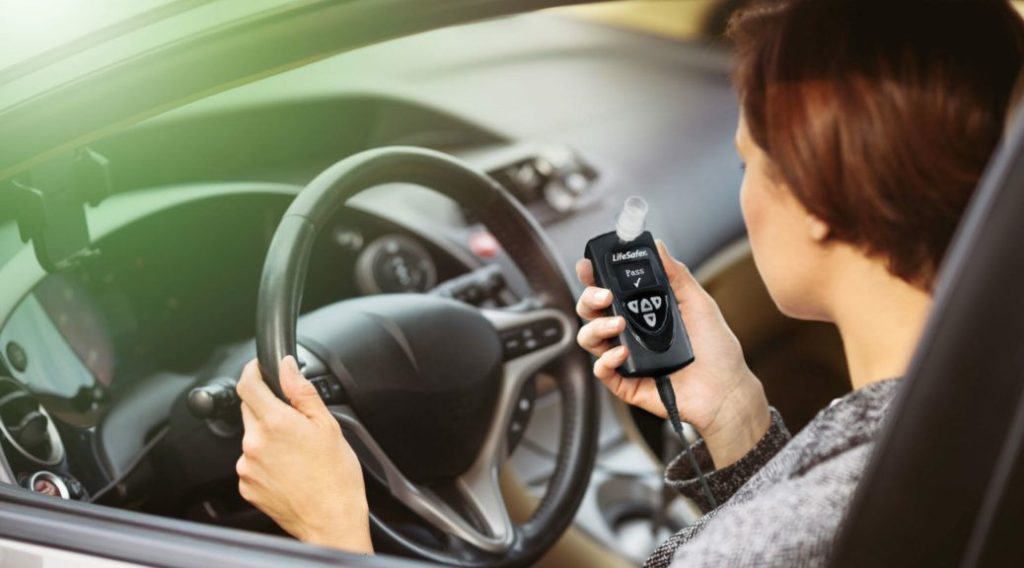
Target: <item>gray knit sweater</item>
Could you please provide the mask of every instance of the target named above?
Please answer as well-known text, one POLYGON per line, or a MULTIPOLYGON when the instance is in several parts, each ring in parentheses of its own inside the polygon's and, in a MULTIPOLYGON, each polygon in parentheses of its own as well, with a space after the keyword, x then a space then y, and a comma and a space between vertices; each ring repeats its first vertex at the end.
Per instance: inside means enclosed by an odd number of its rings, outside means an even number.
MULTIPOLYGON (((772 423, 767 433, 749 453, 731 466, 707 474, 707 480, 719 506, 660 545, 644 565, 650 568, 723 566, 822 566, 826 564, 841 521, 863 470, 889 403, 897 391, 898 381, 893 379, 874 383, 848 394, 820 412, 796 437, 791 438, 778 413, 772 408, 772 423)), ((699 483, 686 460, 680 455, 666 469, 666 481, 683 494, 707 508, 699 483)), ((704 471, 713 470, 713 463, 702 441, 692 447, 704 471)))

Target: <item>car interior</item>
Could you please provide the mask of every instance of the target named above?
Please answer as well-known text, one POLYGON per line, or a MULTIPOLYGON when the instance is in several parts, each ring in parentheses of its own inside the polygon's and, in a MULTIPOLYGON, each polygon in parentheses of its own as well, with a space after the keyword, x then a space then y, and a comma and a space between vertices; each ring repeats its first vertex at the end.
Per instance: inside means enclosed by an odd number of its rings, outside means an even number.
MULTIPOLYGON (((724 0, 617 1, 531 11, 376 42, 232 87, 109 131, 77 152, 74 161, 97 165, 110 179, 109 193, 85 208, 91 250, 73 263, 44 267, 45 250, 24 241, 27 223, 16 198, 0 194, 0 482, 47 496, 256 535, 288 536, 239 496, 234 465, 240 454, 241 425, 234 385, 245 362, 296 349, 303 371, 332 406, 365 465, 377 553, 467 566, 500 565, 502 535, 516 539, 509 558, 538 566, 642 564, 657 544, 701 515, 697 506, 665 486, 662 468, 682 448, 662 419, 622 404, 592 380, 589 359, 575 348, 574 298, 582 291, 572 272, 589 238, 611 230, 625 197, 640 194, 653 204, 647 228, 690 268, 719 305, 768 395, 794 434, 849 387, 841 342, 834 327, 787 318, 777 310, 758 275, 745 236, 737 198, 741 174, 732 141, 738 115, 723 22, 742 3, 724 0), (389 325, 421 330, 426 342, 408 347, 436 376, 474 375, 444 390, 393 378, 403 364, 384 352, 395 336, 389 325), (511 522, 491 516, 490 499, 504 500, 511 522), (481 344, 480 321, 497 328, 497 343, 481 344), (474 456, 491 444, 501 448, 490 461, 474 456), (302 213, 315 230, 287 222, 302 213), (425 364, 423 349, 441 353, 425 364)), ((68 164, 39 163, 29 179, 37 182, 68 164)))

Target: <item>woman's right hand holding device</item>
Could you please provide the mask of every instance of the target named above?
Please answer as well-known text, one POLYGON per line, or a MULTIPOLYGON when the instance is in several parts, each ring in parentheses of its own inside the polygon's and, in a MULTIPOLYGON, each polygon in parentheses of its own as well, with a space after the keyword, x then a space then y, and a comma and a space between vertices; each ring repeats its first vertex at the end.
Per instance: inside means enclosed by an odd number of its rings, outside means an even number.
MULTIPOLYGON (((689 334, 695 357, 694 363, 670 375, 675 392, 681 417, 701 434, 717 468, 721 469, 735 462, 752 449, 770 426, 770 414, 762 385, 746 365, 740 344, 725 322, 716 303, 692 276, 686 266, 669 255, 663 242, 658 241, 660 256, 680 308, 680 315, 689 334)), ((589 261, 584 259, 576 264, 577 275, 586 288, 577 305, 577 313, 588 323, 581 328, 577 340, 579 345, 597 357, 593 372, 613 394, 625 402, 662 417, 667 416, 652 378, 624 378, 616 370, 627 358, 626 346, 613 346, 611 341, 622 332, 626 324, 622 317, 605 317, 605 311, 612 303, 612 292, 594 286, 593 270, 589 261)))

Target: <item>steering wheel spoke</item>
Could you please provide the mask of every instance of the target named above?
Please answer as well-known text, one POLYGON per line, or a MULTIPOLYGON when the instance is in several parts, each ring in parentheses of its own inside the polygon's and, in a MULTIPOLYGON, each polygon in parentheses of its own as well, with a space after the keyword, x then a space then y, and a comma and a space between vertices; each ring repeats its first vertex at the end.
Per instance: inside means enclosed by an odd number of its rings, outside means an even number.
POLYGON ((514 527, 500 488, 498 466, 494 464, 481 464, 480 468, 475 466, 457 479, 455 485, 460 494, 473 509, 493 539, 502 541, 503 549, 507 549, 512 543, 514 536, 514 527))
POLYGON ((445 533, 452 535, 481 550, 494 553, 507 551, 514 541, 514 528, 498 485, 497 466, 478 467, 475 463, 470 470, 456 480, 456 489, 486 527, 486 532, 481 530, 435 492, 408 479, 392 461, 348 406, 340 405, 329 407, 332 413, 346 431, 358 438, 358 444, 368 452, 372 463, 366 465, 380 476, 394 497, 434 527, 445 533))
POLYGON ((576 326, 574 322, 561 311, 548 308, 520 309, 512 308, 499 310, 485 309, 479 310, 494 326, 502 343, 503 357, 502 381, 495 415, 490 425, 479 456, 470 471, 488 467, 499 468, 508 456, 507 437, 508 428, 524 383, 547 364, 563 355, 570 347, 576 326))

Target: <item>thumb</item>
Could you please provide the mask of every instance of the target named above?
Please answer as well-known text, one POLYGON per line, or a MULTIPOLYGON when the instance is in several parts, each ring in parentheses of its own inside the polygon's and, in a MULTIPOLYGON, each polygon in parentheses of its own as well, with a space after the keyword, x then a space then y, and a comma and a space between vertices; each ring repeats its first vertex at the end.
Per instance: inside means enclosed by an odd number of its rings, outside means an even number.
POLYGON ((697 302, 707 299, 707 295, 702 286, 698 283, 684 263, 677 260, 670 255, 664 242, 659 239, 656 244, 671 287, 676 295, 677 300, 680 304, 697 302))
POLYGON ((591 286, 596 282, 593 274, 593 266, 590 260, 586 259, 579 259, 575 266, 576 273, 579 281, 585 286, 591 286))
POLYGON ((660 238, 657 242, 658 252, 671 285, 678 293, 681 288, 691 288, 696 282, 689 270, 683 263, 677 260, 670 255, 664 242, 660 238))
POLYGON ((287 398, 291 406, 304 415, 310 418, 315 418, 323 413, 325 406, 316 389, 309 380, 302 375, 294 358, 290 355, 283 358, 279 366, 279 374, 282 391, 287 398))

